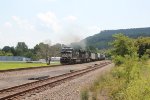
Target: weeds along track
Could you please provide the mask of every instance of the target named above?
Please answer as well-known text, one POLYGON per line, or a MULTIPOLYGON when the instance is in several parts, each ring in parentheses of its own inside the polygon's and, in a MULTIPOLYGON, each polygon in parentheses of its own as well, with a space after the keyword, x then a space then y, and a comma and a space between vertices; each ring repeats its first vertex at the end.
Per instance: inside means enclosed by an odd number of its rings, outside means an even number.
POLYGON ((101 68, 111 63, 112 62, 103 62, 99 64, 95 64, 94 66, 89 66, 88 68, 76 71, 73 71, 69 73, 63 74, 58 76, 52 77, 45 79, 29 83, 13 87, 6 89, 0 90, 0 100, 12 100, 16 99, 19 100, 19 98, 24 97, 28 95, 32 95, 33 94, 38 93, 51 88, 59 85, 65 82, 69 81, 73 79, 81 76, 87 73, 95 70, 99 68, 101 68))

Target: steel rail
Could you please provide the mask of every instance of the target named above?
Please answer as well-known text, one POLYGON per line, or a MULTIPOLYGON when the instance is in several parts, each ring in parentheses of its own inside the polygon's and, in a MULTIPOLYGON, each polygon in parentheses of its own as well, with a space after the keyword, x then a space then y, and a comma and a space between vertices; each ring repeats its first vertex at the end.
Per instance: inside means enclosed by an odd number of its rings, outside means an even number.
POLYGON ((10 100, 19 98, 19 97, 24 95, 29 94, 35 93, 43 91, 43 89, 46 90, 47 88, 51 88, 55 86, 59 85, 65 82, 65 81, 74 79, 76 77, 81 76, 86 73, 93 71, 99 68, 101 68, 111 63, 109 62, 104 62, 106 63, 101 63, 101 65, 95 65, 94 67, 90 67, 85 69, 80 70, 69 73, 64 74, 57 76, 48 78, 48 79, 41 80, 25 84, 17 86, 2 90, 0 90, 0 100, 10 100))

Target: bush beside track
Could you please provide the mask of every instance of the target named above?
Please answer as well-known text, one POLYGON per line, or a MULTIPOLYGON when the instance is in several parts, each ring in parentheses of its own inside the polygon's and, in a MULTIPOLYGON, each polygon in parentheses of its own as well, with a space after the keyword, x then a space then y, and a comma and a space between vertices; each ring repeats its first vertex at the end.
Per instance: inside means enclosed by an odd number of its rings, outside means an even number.
POLYGON ((150 82, 149 84, 150 78, 150 60, 147 62, 134 62, 131 60, 130 59, 130 64, 128 62, 129 67, 132 67, 130 65, 131 65, 138 65, 134 67, 140 67, 140 70, 137 77, 137 74, 136 77, 133 75, 133 71, 138 71, 136 70, 132 70, 131 75, 130 73, 130 78, 133 78, 129 80, 129 82, 124 70, 123 70, 125 64, 122 66, 117 66, 112 69, 112 71, 98 78, 93 85, 92 85, 86 89, 83 90, 81 94, 82 100, 88 100, 88 98, 92 98, 92 100, 128 100, 150 100, 150 82), (132 61, 132 64, 131 62, 132 61), (132 77, 133 76, 135 77, 132 77), (140 78, 137 78, 138 77, 140 78))

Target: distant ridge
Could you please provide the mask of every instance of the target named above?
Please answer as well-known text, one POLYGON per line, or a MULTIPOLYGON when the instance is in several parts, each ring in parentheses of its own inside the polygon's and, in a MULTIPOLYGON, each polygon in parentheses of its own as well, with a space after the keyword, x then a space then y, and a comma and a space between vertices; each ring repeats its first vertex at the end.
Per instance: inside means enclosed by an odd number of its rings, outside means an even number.
POLYGON ((123 33, 123 34, 132 38, 137 38, 142 36, 143 37, 150 37, 150 27, 145 27, 147 28, 136 28, 126 29, 110 30, 106 30, 102 31, 99 33, 92 36, 90 36, 86 38, 79 42, 81 43, 78 44, 82 44, 84 41, 86 44, 86 46, 91 46, 95 47, 99 49, 106 49, 110 47, 110 46, 107 44, 113 40, 112 35, 118 33, 123 33))

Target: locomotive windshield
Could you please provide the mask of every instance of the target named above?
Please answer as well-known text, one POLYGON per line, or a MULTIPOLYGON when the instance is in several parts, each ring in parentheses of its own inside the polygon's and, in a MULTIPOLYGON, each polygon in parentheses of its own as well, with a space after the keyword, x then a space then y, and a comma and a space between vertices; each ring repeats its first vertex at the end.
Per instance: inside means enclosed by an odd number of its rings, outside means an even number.
POLYGON ((69 47, 64 47, 61 51, 61 56, 64 57, 72 57, 72 53, 73 49, 69 47))
POLYGON ((72 53, 70 52, 62 52, 61 55, 63 57, 72 57, 72 53))

